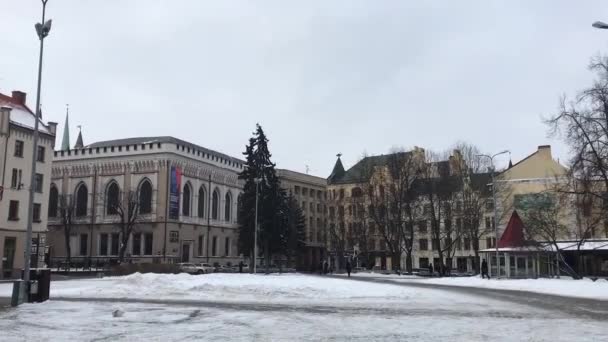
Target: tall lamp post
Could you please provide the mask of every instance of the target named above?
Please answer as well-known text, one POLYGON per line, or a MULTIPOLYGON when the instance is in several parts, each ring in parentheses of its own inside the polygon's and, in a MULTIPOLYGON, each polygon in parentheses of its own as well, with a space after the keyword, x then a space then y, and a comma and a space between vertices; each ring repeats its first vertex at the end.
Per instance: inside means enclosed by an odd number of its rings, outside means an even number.
POLYGON ((498 156, 504 154, 511 152, 506 150, 500 152, 490 156, 491 155, 480 154, 476 157, 482 157, 490 159, 491 168, 492 194, 493 199, 494 215, 494 225, 495 237, 496 261, 497 279, 500 275, 500 271, 499 252, 497 241, 498 242, 499 237, 498 236, 498 216, 497 211, 496 190, 495 173, 494 158, 498 156))
POLYGON ((254 238, 253 269, 253 273, 256 274, 257 272, 257 254, 258 256, 257 247, 258 224, 258 199, 259 185, 263 179, 259 178, 255 178, 256 189, 255 214, 255 219, 254 238))
POLYGON ((34 201, 36 176, 37 150, 39 137, 40 105, 41 85, 42 67, 44 40, 49 34, 51 27, 51 20, 45 21, 45 11, 48 0, 41 0, 42 4, 42 19, 41 23, 36 23, 35 28, 40 42, 38 68, 37 91, 35 113, 36 117, 34 121, 34 129, 31 166, 31 174, 29 188, 29 198, 27 216, 27 227, 25 245, 25 261, 23 279, 28 285, 30 280, 30 271, 32 240, 33 208, 34 201))
POLYGON ((592 24, 592 27, 600 29, 608 29, 608 24, 605 23, 600 21, 597 21, 592 24))

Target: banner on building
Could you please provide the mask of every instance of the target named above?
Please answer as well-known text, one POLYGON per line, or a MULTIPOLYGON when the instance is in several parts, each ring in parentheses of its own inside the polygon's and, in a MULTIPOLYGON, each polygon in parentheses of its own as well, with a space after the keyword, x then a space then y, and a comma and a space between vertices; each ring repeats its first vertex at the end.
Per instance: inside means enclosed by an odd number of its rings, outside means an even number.
POLYGON ((169 208, 169 219, 179 219, 179 204, 180 200, 181 178, 182 174, 181 169, 175 166, 171 167, 170 185, 169 208))

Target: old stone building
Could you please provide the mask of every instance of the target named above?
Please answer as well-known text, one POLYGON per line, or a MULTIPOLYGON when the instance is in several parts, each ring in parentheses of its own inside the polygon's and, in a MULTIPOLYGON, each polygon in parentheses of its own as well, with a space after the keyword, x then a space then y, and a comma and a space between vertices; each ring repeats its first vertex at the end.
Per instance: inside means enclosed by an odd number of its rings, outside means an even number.
POLYGON ((81 262, 106 263, 118 257, 121 239, 119 226, 120 216, 113 207, 122 201, 128 202, 128 193, 135 193, 139 215, 132 235, 129 240, 126 252, 127 259, 133 262, 205 262, 224 265, 237 263, 242 260, 237 249, 238 228, 237 223, 237 203, 242 187, 237 175, 244 168, 243 161, 176 138, 164 136, 133 138, 98 142, 69 150, 55 151, 50 189, 49 222, 49 244, 51 248, 51 259, 53 263, 61 262, 66 256, 63 219, 59 213, 67 198, 73 206, 73 228, 69 236, 72 259, 81 262))
MULTIPOLYGON (((426 269, 430 263, 441 265, 464 272, 471 271, 475 268, 475 251, 492 245, 493 240, 489 234, 477 234, 474 242, 471 234, 466 234, 463 204, 463 193, 475 193, 479 201, 483 201, 479 216, 470 222, 482 232, 493 232, 494 224, 491 197, 488 188, 490 181, 489 173, 470 174, 464 164, 464 160, 457 149, 446 161, 427 162, 424 149, 416 148, 411 151, 399 152, 403 160, 410 160, 412 172, 427 167, 431 171, 426 175, 419 174, 411 180, 417 198, 412 208, 413 225, 406 223, 405 217, 397 218, 393 217, 383 224, 397 226, 394 221, 401 221, 399 231, 390 236, 386 232, 388 227, 379 227, 383 223, 373 217, 379 210, 383 212, 401 204, 394 202, 376 203, 373 199, 386 193, 395 192, 394 187, 399 185, 392 181, 388 163, 396 154, 365 157, 349 169, 345 170, 339 155, 328 181, 328 208, 329 254, 333 263, 340 268, 341 258, 350 258, 360 267, 390 270, 397 268, 405 269, 406 261, 403 245, 407 238, 412 248, 412 267, 426 269), (440 233, 434 234, 430 217, 430 204, 425 192, 424 184, 435 182, 439 179, 444 179, 440 191, 451 194, 449 202, 445 201, 440 205, 442 210, 451 205, 450 215, 438 216, 440 233), (413 231, 413 240, 405 236, 409 231, 413 231), (439 256, 438 249, 442 249, 443 261, 439 256), (394 252, 388 247, 392 241, 394 252)), ((436 210, 440 210, 436 203, 436 210)))
POLYGON ((19 91, 13 91, 11 96, 0 94, 0 214, 0 278, 11 278, 19 275, 19 270, 24 267, 24 251, 27 223, 27 217, 29 189, 33 186, 35 190, 33 209, 33 252, 32 261, 35 265, 37 261, 41 261, 44 254, 44 245, 47 220, 46 214, 53 148, 55 143, 56 123, 50 122, 46 125, 39 118, 39 141, 35 156, 32 154, 33 146, 34 127, 36 116, 26 104, 26 94, 19 91), (36 184, 30 184, 32 158, 36 158, 36 184))
POLYGON ((299 257, 296 265, 299 270, 308 271, 312 271, 317 270, 321 262, 326 258, 327 220, 327 180, 323 178, 284 169, 277 169, 277 175, 280 180, 282 188, 293 195, 300 205, 306 222, 306 247, 304 253, 299 257))

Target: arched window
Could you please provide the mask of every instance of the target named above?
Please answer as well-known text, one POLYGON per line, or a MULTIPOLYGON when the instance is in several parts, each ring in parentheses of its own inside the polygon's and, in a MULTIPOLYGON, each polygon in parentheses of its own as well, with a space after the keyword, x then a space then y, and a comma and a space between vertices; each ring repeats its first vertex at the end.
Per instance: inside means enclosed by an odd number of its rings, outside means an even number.
POLYGON ((55 185, 56 184, 52 184, 50 189, 49 198, 48 213, 48 217, 54 218, 57 217, 58 211, 58 202, 59 196, 58 191, 55 185))
POLYGON ((363 194, 363 193, 360 187, 354 187, 351 191, 351 197, 357 198, 362 196, 363 194))
POLYGON ((225 196, 225 213, 224 211, 225 217, 225 221, 230 222, 231 220, 231 215, 232 201, 230 192, 227 192, 225 196))
POLYGON ((145 178, 145 180, 141 182, 139 189, 139 212, 142 214, 148 214, 152 212, 152 186, 149 180, 145 178))
POLYGON ((182 204, 182 215, 185 216, 190 216, 191 198, 191 193, 190 186, 187 182, 184 186, 182 196, 183 199, 182 204))
POLYGON ((77 188, 76 195, 76 211, 75 215, 78 217, 86 216, 87 215, 88 199, 88 190, 85 184, 79 184, 81 185, 77 188))
POLYGON ((217 220, 219 215, 219 192, 216 188, 216 190, 214 190, 212 198, 212 219, 217 220))
POLYGON ((118 214, 117 208, 119 205, 119 196, 120 190, 118 185, 116 182, 112 181, 109 185, 106 192, 106 215, 114 215, 118 214))
POLYGON ((198 194, 198 217, 200 218, 204 218, 205 216, 205 204, 206 192, 203 186, 202 185, 199 189, 198 194))

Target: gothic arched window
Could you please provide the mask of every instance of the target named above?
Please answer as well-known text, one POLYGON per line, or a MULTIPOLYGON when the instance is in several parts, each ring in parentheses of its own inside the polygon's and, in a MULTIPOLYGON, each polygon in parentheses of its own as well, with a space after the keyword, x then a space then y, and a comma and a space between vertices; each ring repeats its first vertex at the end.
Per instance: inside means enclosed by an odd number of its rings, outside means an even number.
POLYGON ((191 198, 191 193, 190 186, 187 182, 184 186, 182 197, 183 198, 182 207, 182 215, 185 216, 190 216, 191 198))
POLYGON ((48 213, 48 217, 54 218, 57 217, 58 211, 58 204, 59 196, 58 191, 55 185, 56 184, 52 184, 50 190, 49 196, 48 213))
POLYGON ((139 195, 139 212, 142 214, 148 214, 152 212, 152 187, 151 182, 147 179, 146 179, 140 183, 139 192, 138 197, 139 195))
POLYGON ((227 192, 225 196, 225 210, 224 215, 225 213, 225 221, 230 222, 231 218, 231 211, 232 201, 230 192, 227 192))
POLYGON ((119 198, 120 194, 120 190, 118 184, 113 181, 107 186, 106 197, 106 215, 114 215, 118 214, 119 198))
POLYGON ((78 187, 76 193, 76 205, 75 216, 80 217, 85 216, 87 215, 88 199, 88 190, 85 184, 81 183, 78 187))
POLYGON ((205 203, 206 193, 205 189, 202 185, 199 189, 198 194, 198 217, 200 218, 204 218, 205 216, 205 212, 204 214, 205 208, 205 203))
POLYGON ((216 188, 216 190, 214 190, 212 198, 212 219, 217 220, 219 215, 219 192, 216 188))

